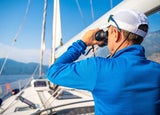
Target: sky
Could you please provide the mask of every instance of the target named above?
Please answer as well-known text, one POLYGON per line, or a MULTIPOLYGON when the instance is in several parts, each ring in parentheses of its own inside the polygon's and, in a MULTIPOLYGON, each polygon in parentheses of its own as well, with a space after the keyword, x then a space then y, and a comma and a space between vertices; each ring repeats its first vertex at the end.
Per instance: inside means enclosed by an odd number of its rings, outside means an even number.
MULTIPOLYGON (((44 0, 0 0, 0 58, 8 58, 13 59, 17 61, 29 63, 27 62, 39 62, 40 58, 40 47, 42 28, 43 12, 44 4, 44 0), (27 9, 29 7, 28 13, 25 19, 24 18, 27 9), (16 42, 13 41, 16 36, 16 42), (27 8, 28 4, 31 4, 27 8)), ((62 35, 62 42, 65 43, 70 39, 81 31, 86 27, 103 15, 104 13, 112 8, 122 1, 122 0, 108 0, 92 0, 92 7, 90 0, 66 0, 60 0, 61 21, 62 35), (81 9, 80 13, 77 5, 77 1, 78 1, 79 5, 81 9), (93 8, 94 15, 92 15, 91 10, 93 8)), ((53 0, 48 0, 47 13, 46 29, 45 33, 46 51, 44 57, 44 64, 48 64, 50 56, 50 52, 52 35, 52 30, 53 8, 53 0)), ((158 12, 148 17, 150 26, 149 32, 160 30, 160 12, 158 12)))

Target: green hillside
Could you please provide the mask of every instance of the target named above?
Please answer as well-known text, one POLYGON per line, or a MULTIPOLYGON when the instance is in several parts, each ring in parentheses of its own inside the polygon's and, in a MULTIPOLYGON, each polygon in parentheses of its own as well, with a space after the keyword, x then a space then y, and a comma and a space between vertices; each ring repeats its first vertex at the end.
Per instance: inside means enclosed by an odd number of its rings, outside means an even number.
MULTIPOLYGON (((9 59, 8 59, 6 63, 2 72, 2 75, 12 75, 21 74, 25 75, 24 74, 26 75, 33 74, 33 73, 35 70, 36 68, 36 71, 37 69, 36 74, 39 74, 39 67, 38 63, 25 63, 19 62, 9 59), (38 65, 38 69, 37 67, 38 65)), ((41 72, 45 73, 47 72, 48 66, 44 66, 43 64, 42 69, 43 71, 41 72)), ((1 68, 4 61, 4 58, 0 58, 0 68, 1 68)))

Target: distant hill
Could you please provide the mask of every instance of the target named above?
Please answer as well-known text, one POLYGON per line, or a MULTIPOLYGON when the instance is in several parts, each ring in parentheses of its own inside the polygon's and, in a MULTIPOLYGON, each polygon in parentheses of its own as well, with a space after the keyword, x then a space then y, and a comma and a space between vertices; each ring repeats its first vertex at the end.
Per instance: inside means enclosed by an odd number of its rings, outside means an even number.
POLYGON ((142 43, 142 44, 145 48, 146 54, 146 56, 150 56, 154 53, 160 53, 160 30, 154 32, 152 32, 148 34, 142 43))
MULTIPOLYGON (((2 75, 14 75, 19 74, 28 75, 33 74, 33 73, 35 70, 38 64, 39 63, 25 63, 19 62, 9 59, 8 59, 6 63, 2 72, 2 75)), ((43 64, 42 68, 42 72, 45 73, 47 72, 48 66, 44 66, 43 64)), ((0 58, 0 68, 1 68, 4 61, 4 58, 0 58)), ((38 68, 36 72, 34 73, 39 74, 39 65, 38 68)))
POLYGON ((147 35, 142 44, 143 45, 145 49, 145 53, 148 58, 155 61, 160 63, 160 30, 157 31, 153 32, 152 32, 147 35))

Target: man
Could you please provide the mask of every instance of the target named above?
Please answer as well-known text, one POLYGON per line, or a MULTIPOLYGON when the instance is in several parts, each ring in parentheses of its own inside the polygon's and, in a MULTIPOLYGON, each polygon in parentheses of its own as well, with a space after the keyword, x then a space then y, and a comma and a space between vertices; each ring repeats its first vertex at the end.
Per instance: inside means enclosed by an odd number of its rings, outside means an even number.
POLYGON ((84 53, 87 46, 95 45, 99 45, 103 44, 103 41, 98 41, 94 38, 96 33, 100 29, 91 30, 85 33, 81 40, 74 42, 68 49, 50 68, 48 72, 48 79, 52 82, 59 85, 75 88, 87 90, 91 92, 93 96, 95 104, 95 114, 98 115, 151 115, 160 114, 160 64, 146 59, 144 47, 140 45, 147 33, 148 29, 148 24, 147 17, 142 13, 136 10, 122 10, 110 16, 108 24, 108 45, 109 51, 111 55, 109 58, 95 57, 89 58, 81 61, 73 62, 78 59, 80 55, 84 53))

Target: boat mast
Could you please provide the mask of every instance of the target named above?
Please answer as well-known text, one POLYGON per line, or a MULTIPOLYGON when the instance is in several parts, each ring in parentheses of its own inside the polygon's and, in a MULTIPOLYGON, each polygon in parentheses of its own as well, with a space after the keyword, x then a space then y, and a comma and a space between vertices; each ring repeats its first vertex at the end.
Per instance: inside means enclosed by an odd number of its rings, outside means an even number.
POLYGON ((47 0, 44 0, 44 9, 43 16, 42 29, 41 40, 41 44, 40 57, 40 62, 39 73, 39 77, 42 77, 42 71, 43 57, 45 49, 45 34, 46 20, 46 14, 47 4, 47 0))
POLYGON ((54 9, 53 14, 54 12, 53 17, 53 24, 52 28, 53 26, 52 31, 52 42, 51 57, 51 64, 53 64, 55 60, 55 50, 57 47, 61 45, 62 34, 61 33, 61 22, 60 13, 60 9, 59 0, 54 0, 54 9))

